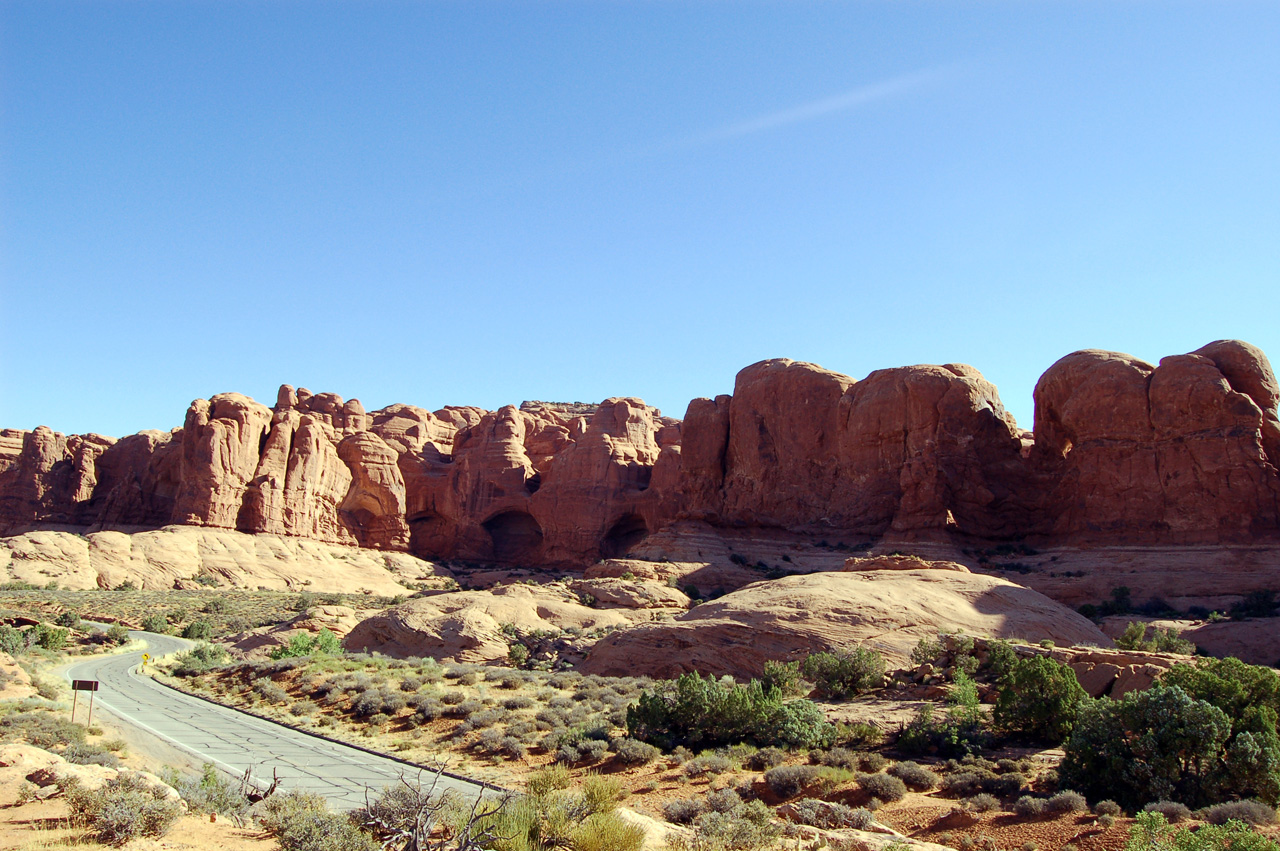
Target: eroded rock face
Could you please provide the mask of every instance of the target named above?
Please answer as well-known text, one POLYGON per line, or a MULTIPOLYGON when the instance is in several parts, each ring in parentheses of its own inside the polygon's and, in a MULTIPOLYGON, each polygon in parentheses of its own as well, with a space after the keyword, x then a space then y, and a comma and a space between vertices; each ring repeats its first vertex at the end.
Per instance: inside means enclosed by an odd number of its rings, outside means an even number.
POLYGON ((193 402, 181 429, 143 432, 118 441, 92 434, 67 437, 45 429, 0 432, 0 535, 45 528, 138 530, 176 523, 519 566, 582 565, 627 556, 702 562, 743 529, 857 543, 898 542, 963 548, 970 542, 1028 541, 1038 547, 1280 544, 1279 387, 1263 352, 1239 341, 1219 341, 1152 366, 1127 355, 1090 350, 1073 353, 1050 367, 1036 387, 1035 435, 1017 428, 992 386, 972 367, 956 364, 877 370, 861 381, 809 364, 774 359, 749 366, 738 375, 734 395, 692 401, 684 422, 665 417, 636 398, 613 398, 596 405, 533 402, 492 411, 452 406, 432 412, 402 404, 367 413, 357 400, 283 386, 272 409, 236 393, 193 402))
POLYGON ((684 452, 684 481, 688 517, 744 526, 772 526, 819 531, 839 529, 875 537, 888 533, 926 536, 951 531, 980 536, 1000 536, 1021 513, 1015 495, 1024 475, 1019 431, 992 386, 973 368, 961 365, 907 367, 873 372, 861 382, 810 364, 777 359, 757 364, 740 372, 732 399, 724 401, 695 400, 684 428, 685 444, 697 450, 684 452))
POLYGON ((703 603, 671 621, 640 626, 608 636, 595 645, 581 670, 602 675, 672 677, 692 670, 745 678, 760 676, 765 660, 787 660, 829 648, 862 645, 879 650, 892 665, 904 665, 920 638, 944 632, 963 632, 972 636, 1020 637, 1034 641, 1049 638, 1063 644, 1111 643, 1098 628, 1077 613, 1029 589, 999 578, 948 569, 888 569, 793 576, 746 586, 714 601, 703 603))
POLYGON ((1039 512, 1044 534, 1057 541, 1077 543, 1220 543, 1273 535, 1280 526, 1280 486, 1272 453, 1275 449, 1277 384, 1268 362, 1258 349, 1235 341, 1219 341, 1188 355, 1166 357, 1155 367, 1130 356, 1093 350, 1077 352, 1053 364, 1036 386, 1035 444, 1032 457, 1044 486, 1039 512))

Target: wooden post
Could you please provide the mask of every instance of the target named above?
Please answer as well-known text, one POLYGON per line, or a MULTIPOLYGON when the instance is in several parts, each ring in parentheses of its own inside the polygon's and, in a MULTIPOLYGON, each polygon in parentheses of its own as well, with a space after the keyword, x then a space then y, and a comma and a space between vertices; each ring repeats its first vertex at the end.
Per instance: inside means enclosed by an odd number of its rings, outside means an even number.
POLYGON ((88 721, 85 727, 92 727, 92 716, 95 691, 90 691, 90 701, 88 715, 88 721))
POLYGON ((76 710, 78 703, 78 690, 73 690, 73 711, 71 719, 73 724, 75 720, 76 710))

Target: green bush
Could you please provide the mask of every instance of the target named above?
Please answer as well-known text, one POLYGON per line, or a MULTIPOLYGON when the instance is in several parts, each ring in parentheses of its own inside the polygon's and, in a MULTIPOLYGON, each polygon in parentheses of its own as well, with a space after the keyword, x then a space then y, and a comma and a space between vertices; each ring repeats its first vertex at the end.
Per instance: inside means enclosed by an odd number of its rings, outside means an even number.
POLYGON ((1147 637, 1149 626, 1143 622, 1129 622, 1121 636, 1115 639, 1116 646, 1126 650, 1137 651, 1175 653, 1189 655, 1196 653, 1196 648, 1193 643, 1180 637, 1180 633, 1175 629, 1157 627, 1151 630, 1151 638, 1147 637))
POLYGON ((1191 810, 1184 804, 1171 801, 1159 801, 1146 804, 1143 808, 1142 812, 1153 812, 1160 813, 1171 823, 1181 822, 1191 817, 1191 810))
POLYGON ((811 798, 806 798, 791 804, 796 820, 801 824, 826 829, 852 828, 859 830, 866 830, 873 821, 873 814, 865 809, 856 809, 842 804, 829 802, 811 798))
POLYGON ((626 721, 630 737, 670 750, 678 746, 702 748, 731 745, 745 742, 760 746, 775 745, 796 747, 820 745, 833 731, 814 703, 801 699, 787 702, 779 690, 765 688, 758 680, 742 685, 717 680, 709 676, 704 680, 696 671, 641 693, 637 702, 627 709, 626 721))
POLYGON ((196 620, 188 624, 182 631, 182 637, 186 639, 206 642, 212 640, 213 636, 213 630, 212 626, 208 621, 202 620, 196 620))
POLYGON ((69 637, 69 629, 61 628, 40 622, 34 629, 34 636, 35 644, 43 649, 56 652, 65 648, 69 637))
POLYGON ((858 647, 851 649, 846 648, 811 654, 802 663, 801 669, 805 677, 814 682, 819 695, 830 698, 842 699, 881 687, 884 681, 885 663, 882 654, 868 648, 858 647))
POLYGON ((917 667, 924 664, 932 663, 942 655, 945 650, 936 637, 927 636, 919 639, 911 654, 911 662, 917 667))
POLYGON ((1222 825, 1205 825, 1196 830, 1182 830, 1169 825, 1164 816, 1157 812, 1142 812, 1137 815, 1124 851, 1280 851, 1280 844, 1270 838, 1255 832, 1242 822, 1232 821, 1222 825))
POLYGON ((226 664, 230 658, 227 650, 221 646, 205 643, 201 643, 191 650, 177 654, 173 671, 176 676, 185 677, 200 675, 226 664))
POLYGON ((656 747, 647 743, 628 737, 624 737, 614 740, 613 745, 615 757, 619 762, 630 765, 642 765, 650 763, 660 755, 661 751, 656 747))
POLYGON ((105 635, 107 642, 117 645, 122 645, 127 643, 130 639, 129 630, 125 627, 119 624, 113 624, 106 630, 105 635))
POLYGON ((774 794, 783 799, 795 797, 804 791, 805 787, 816 779, 820 771, 817 766, 809 765, 795 765, 791 766, 782 766, 771 769, 765 773, 764 780, 774 794))
POLYGON ((85 728, 51 712, 23 711, 0 717, 0 738, 11 741, 16 740, 23 740, 36 747, 48 750, 58 747, 84 743, 86 737, 85 728))
POLYGON ((1280 766, 1274 732, 1274 716, 1268 707, 1255 707, 1249 717, 1261 727, 1272 724, 1269 737, 1264 730, 1244 731, 1233 737, 1231 720, 1223 710, 1207 701, 1195 699, 1180 687, 1159 685, 1147 691, 1127 694, 1121 701, 1092 701, 1084 705, 1065 750, 1059 774, 1062 784, 1082 791, 1091 798, 1111 797, 1131 811, 1152 800, 1169 800, 1200 807, 1236 797, 1256 797, 1272 802, 1280 789, 1280 766))
POLYGON ((917 791, 926 791, 931 790, 937 786, 939 778, 932 770, 912 761, 904 761, 895 764, 888 769, 888 773, 902 780, 907 786, 917 791))
POLYGON ((54 622, 59 626, 71 629, 79 629, 81 625, 81 619, 75 611, 67 610, 59 614, 54 622))
POLYGON ((164 614, 154 613, 144 618, 141 624, 141 630, 159 634, 168 634, 170 628, 168 619, 164 614))
POLYGON ((298 632, 290 637, 288 644, 274 649, 270 654, 270 658, 275 660, 316 655, 338 655, 341 651, 340 642, 334 633, 327 628, 323 628, 314 635, 308 632, 298 632))
POLYGON ((993 719, 997 727, 1007 732, 1056 745, 1062 742, 1070 733, 1079 705, 1088 698, 1075 674, 1069 667, 1044 656, 1033 656, 1016 662, 1000 681, 993 719))
POLYGON ((994 639, 987 642, 987 668, 991 675, 998 680, 1011 670, 1019 658, 1011 643, 1002 639, 994 639))
POLYGON ((781 827, 773 823, 773 811, 757 799, 726 812, 710 811, 698 817, 694 824, 693 837, 687 840, 683 837, 674 837, 668 840, 668 848, 672 851, 759 851, 774 847, 781 833, 781 827))
POLYGON ((772 660, 768 660, 764 663, 762 676, 758 679, 766 689, 775 689, 785 696, 795 696, 802 693, 803 689, 799 662, 780 662, 772 660))

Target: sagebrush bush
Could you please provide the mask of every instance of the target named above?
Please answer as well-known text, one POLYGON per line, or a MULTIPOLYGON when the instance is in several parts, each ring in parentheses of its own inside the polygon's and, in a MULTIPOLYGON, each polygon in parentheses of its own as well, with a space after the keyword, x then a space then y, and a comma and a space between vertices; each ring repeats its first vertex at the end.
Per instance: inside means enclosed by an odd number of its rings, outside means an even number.
POLYGON ((766 747, 758 750, 749 756, 746 761, 746 766, 750 769, 756 771, 764 771, 782 764, 786 758, 786 752, 776 747, 766 747))
POLYGON ((0 718, 0 738, 7 740, 21 739, 34 746, 47 750, 62 746, 85 743, 86 734, 84 727, 72 723, 67 719, 49 712, 35 711, 20 711, 0 718))
POLYGON ((68 763, 100 765, 112 768, 119 768, 121 764, 117 756, 105 748, 96 745, 79 743, 74 743, 67 746, 62 755, 68 763))
POLYGON ((903 780, 889 774, 865 774, 858 777, 859 787, 870 796, 884 802, 894 802, 902 799, 907 794, 907 787, 903 780))
POLYGON ((702 798, 677 798, 664 803, 662 807, 664 818, 669 822, 682 825, 689 824, 705 812, 707 808, 706 804, 702 798))
POLYGON ((938 785, 939 778, 932 770, 912 761, 903 761, 890 766, 887 773, 902 780, 907 786, 916 791, 930 791, 938 785))
POLYGON ((1276 820, 1276 810, 1264 803, 1254 800, 1242 800, 1221 803, 1205 808, 1199 812, 1200 817, 1211 824, 1221 825, 1232 819, 1256 826, 1273 824, 1276 820))
POLYGON ((814 781, 818 775, 820 770, 817 766, 809 765, 796 765, 794 766, 782 766, 771 769, 765 773, 764 780, 774 794, 783 799, 791 798, 800 794, 808 784, 814 781))
POLYGON ((60 784, 67 801, 73 821, 83 824, 93 831, 97 840, 105 845, 120 846, 138 837, 159 837, 165 835, 181 813, 179 802, 166 798, 167 790, 152 785, 136 774, 122 773, 105 782, 100 789, 90 790, 73 781, 60 784))
POLYGON ((1117 816, 1122 814, 1123 810, 1118 803, 1111 800, 1102 800, 1093 806, 1093 812, 1099 815, 1117 816))
POLYGON ((1084 811, 1088 809, 1087 801, 1082 794, 1069 790, 1064 790, 1050 797, 1046 803, 1046 811, 1050 814, 1064 814, 1084 811))
POLYGON ((985 793, 981 793, 965 799, 964 802, 965 807, 975 813, 983 813, 999 809, 999 801, 995 796, 985 793))
POLYGON ((1015 814, 1024 819, 1032 819, 1042 817, 1046 811, 1046 801, 1040 798, 1024 795, 1017 800, 1014 805, 1014 810, 1015 814))
POLYGON ((615 757, 619 762, 630 765, 642 765, 650 763, 661 755, 660 749, 647 743, 628 737, 622 737, 614 740, 613 745, 615 753, 615 757))
POLYGON ((1187 806, 1178 802, 1164 800, 1146 804, 1143 808, 1142 812, 1155 812, 1161 814, 1169 823, 1178 823, 1191 817, 1191 811, 1187 806))
POLYGON ((730 788, 723 788, 708 792, 705 798, 708 809, 721 813, 731 812, 743 804, 743 799, 736 791, 730 788))

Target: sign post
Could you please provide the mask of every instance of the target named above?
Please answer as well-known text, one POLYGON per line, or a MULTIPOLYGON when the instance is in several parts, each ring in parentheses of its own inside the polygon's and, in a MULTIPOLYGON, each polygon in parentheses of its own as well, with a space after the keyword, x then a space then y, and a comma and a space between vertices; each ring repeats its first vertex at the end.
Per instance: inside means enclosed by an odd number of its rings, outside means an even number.
POLYGON ((87 726, 91 726, 92 722, 92 718, 94 694, 99 688, 99 681, 95 680, 72 680, 73 700, 73 709, 72 720, 74 724, 76 708, 78 701, 78 692, 87 690, 90 694, 87 726))

